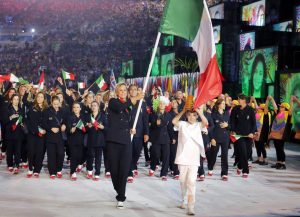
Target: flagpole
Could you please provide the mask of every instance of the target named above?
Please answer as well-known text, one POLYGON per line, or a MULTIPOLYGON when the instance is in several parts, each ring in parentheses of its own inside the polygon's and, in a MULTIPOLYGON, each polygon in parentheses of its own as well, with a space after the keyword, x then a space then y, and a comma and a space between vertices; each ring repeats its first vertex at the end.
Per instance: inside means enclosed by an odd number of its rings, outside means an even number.
POLYGON ((98 78, 86 89, 88 90, 95 84, 98 78))
MULTIPOLYGON (((154 48, 152 54, 150 62, 147 73, 145 82, 144 83, 143 89, 143 93, 145 93, 150 76, 150 75, 154 61, 159 42, 161 36, 161 32, 158 32, 154 48)), ((134 122, 133 127, 133 129, 137 129, 136 128, 137 123, 141 108, 143 101, 143 99, 142 98, 139 102, 137 111, 134 122)), ((131 134, 131 142, 133 139, 134 134, 131 134)))

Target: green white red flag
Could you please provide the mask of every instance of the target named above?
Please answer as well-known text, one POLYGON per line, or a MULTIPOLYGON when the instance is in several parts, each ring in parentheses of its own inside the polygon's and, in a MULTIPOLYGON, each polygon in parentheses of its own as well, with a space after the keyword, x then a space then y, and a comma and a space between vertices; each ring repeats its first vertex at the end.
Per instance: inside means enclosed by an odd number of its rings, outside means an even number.
POLYGON ((85 128, 84 124, 81 119, 80 119, 77 124, 76 127, 77 128, 83 131, 84 132, 86 132, 86 128, 85 128))
POLYGON ((104 79, 102 75, 95 81, 95 82, 99 88, 101 92, 102 91, 105 91, 106 90, 108 86, 104 79))
POLYGON ((64 80, 75 80, 75 75, 72 73, 67 72, 63 70, 62 71, 62 76, 64 80))
POLYGON ((205 0, 168 0, 166 4, 160 27, 160 32, 178 36, 186 39, 192 41, 193 50, 197 53, 200 72, 200 76, 198 84, 198 91, 194 106, 196 108, 210 100, 216 97, 222 93, 222 79, 219 68, 217 63, 216 52, 214 41, 212 24, 208 9, 205 0))

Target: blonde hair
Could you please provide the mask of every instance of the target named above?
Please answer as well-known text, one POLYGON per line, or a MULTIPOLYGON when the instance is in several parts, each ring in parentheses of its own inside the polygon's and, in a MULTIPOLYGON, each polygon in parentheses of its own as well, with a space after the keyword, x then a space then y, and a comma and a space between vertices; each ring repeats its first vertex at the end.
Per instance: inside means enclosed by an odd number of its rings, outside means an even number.
POLYGON ((118 93, 121 87, 124 86, 125 86, 127 90, 127 85, 124 83, 120 83, 116 85, 115 92, 115 93, 118 98, 118 93))

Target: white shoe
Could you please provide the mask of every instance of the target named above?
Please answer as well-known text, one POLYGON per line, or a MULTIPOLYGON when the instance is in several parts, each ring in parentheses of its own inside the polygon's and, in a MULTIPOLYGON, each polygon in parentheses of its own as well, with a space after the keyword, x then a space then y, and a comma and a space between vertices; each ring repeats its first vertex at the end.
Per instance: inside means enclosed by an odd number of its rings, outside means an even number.
POLYGON ((190 208, 192 207, 188 208, 188 210, 187 214, 190 215, 195 215, 195 213, 194 208, 190 208))
POLYGON ((120 201, 118 201, 117 204, 117 208, 120 209, 124 209, 124 203, 120 201))

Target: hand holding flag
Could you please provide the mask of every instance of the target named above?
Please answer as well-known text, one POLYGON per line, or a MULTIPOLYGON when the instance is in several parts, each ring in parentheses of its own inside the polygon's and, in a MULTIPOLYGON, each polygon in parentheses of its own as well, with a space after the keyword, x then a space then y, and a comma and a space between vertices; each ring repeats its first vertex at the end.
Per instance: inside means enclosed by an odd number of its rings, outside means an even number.
POLYGON ((86 132, 86 128, 85 128, 84 124, 81 119, 80 119, 76 125, 75 127, 79 129, 85 133, 86 132))
POLYGON ((17 127, 18 126, 22 124, 23 123, 22 120, 23 120, 21 115, 20 115, 17 120, 12 126, 12 130, 15 131, 17 127))

